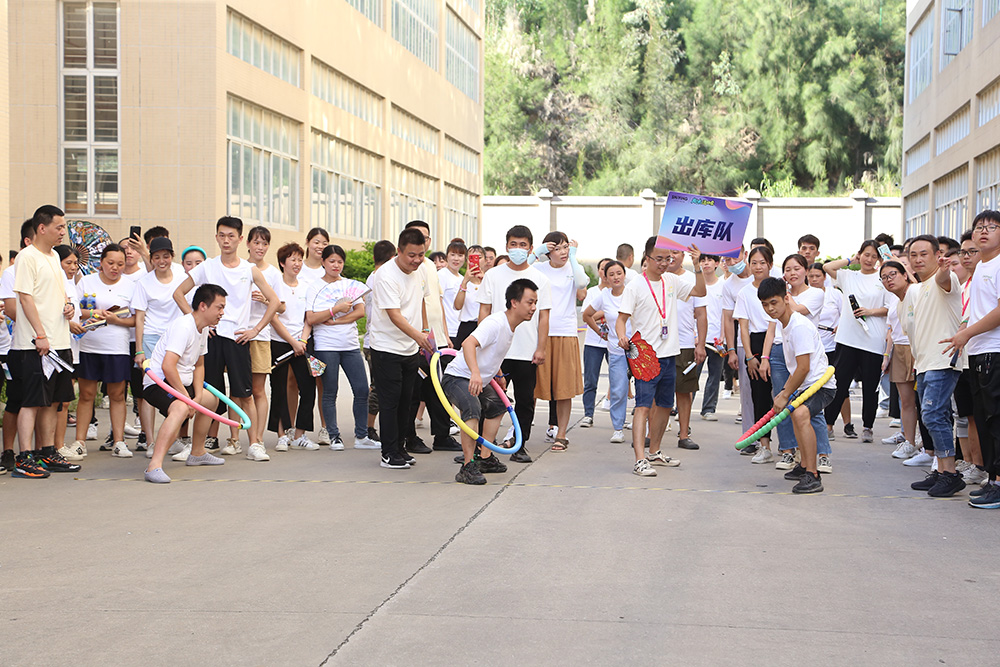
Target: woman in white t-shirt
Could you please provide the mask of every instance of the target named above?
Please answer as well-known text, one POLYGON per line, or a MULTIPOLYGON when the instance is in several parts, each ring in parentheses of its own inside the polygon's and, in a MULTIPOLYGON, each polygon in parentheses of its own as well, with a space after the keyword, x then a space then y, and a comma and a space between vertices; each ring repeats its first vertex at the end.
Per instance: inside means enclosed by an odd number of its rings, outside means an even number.
MULTIPOLYGON (((584 341, 583 360, 584 389, 583 393, 584 417, 579 425, 583 427, 592 427, 598 383, 602 366, 608 355, 607 337, 610 330, 603 312, 599 309, 593 310, 591 315, 593 322, 587 320, 586 313, 589 307, 609 285, 604 271, 611 258, 605 258, 598 261, 597 270, 599 283, 587 289, 586 297, 583 301, 583 318, 587 328, 584 341)), ((624 289, 624 281, 621 288, 624 289)))
POLYGON ((485 270, 485 252, 482 246, 474 245, 468 247, 466 272, 456 294, 452 305, 459 311, 459 323, 456 336, 454 338, 454 349, 460 349, 465 340, 478 327, 479 306, 478 293, 485 270))
POLYGON ((916 405, 917 395, 914 386, 916 375, 909 339, 903 331, 899 320, 897 307, 911 283, 903 265, 895 261, 884 262, 880 269, 879 274, 885 289, 890 293, 887 320, 889 347, 883 361, 882 372, 888 372, 890 381, 896 386, 899 396, 901 426, 904 439, 893 453, 893 458, 906 459, 920 451, 915 445, 917 421, 918 416, 916 405))
MULTIPOLYGON (((609 340, 609 332, 614 331, 617 321, 626 279, 624 265, 616 260, 607 260, 603 267, 603 276, 607 286, 599 291, 584 310, 583 319, 590 329, 604 342, 607 355, 610 387, 609 392, 610 413, 613 431, 610 443, 624 443, 624 428, 629 387, 628 365, 624 350, 618 345, 617 340, 609 340), (596 316, 599 313, 604 313, 600 323, 596 316)), ((631 322, 626 322, 626 334, 630 339, 633 334, 631 322)))
POLYGON ((444 314, 447 326, 447 332, 453 347, 458 347, 456 343, 460 321, 460 309, 455 307, 455 299, 462 285, 464 278, 459 270, 465 265, 468 250, 463 240, 455 237, 449 244, 446 250, 446 261, 445 266, 437 271, 438 281, 441 289, 444 314))
POLYGON ((347 253, 338 245, 328 245, 323 251, 322 257, 325 274, 323 278, 312 283, 307 291, 306 302, 306 322, 313 327, 313 340, 316 357, 327 365, 323 377, 322 409, 331 441, 331 450, 342 450, 344 446, 337 423, 336 404, 341 367, 347 376, 353 393, 353 405, 355 448, 368 448, 372 445, 367 436, 368 384, 364 361, 360 349, 357 322, 365 314, 364 303, 360 298, 367 288, 363 283, 341 277, 347 253))
MULTIPOLYGON (((878 274, 879 255, 877 241, 866 240, 855 257, 826 263, 824 267, 844 296, 845 301, 836 335, 837 347, 831 362, 836 368, 837 393, 825 412, 830 433, 843 403, 848 397, 851 381, 860 373, 862 384, 863 410, 863 442, 873 442, 872 432, 878 405, 878 394, 885 340, 888 293, 883 287, 878 274), (847 269, 853 263, 860 264, 860 270, 847 269)), ((858 438, 853 424, 845 424, 845 437, 858 438)))
MULTIPOLYGON (((86 454, 86 448, 85 444, 80 448, 64 446, 68 425, 69 403, 61 403, 57 408, 57 418, 54 442, 59 444, 59 454, 70 461, 82 460, 86 454)), ((61 245, 53 248, 60 258, 60 264, 66 274, 66 282, 65 287, 67 295, 75 295, 79 264, 79 255, 77 250, 67 245, 61 245)), ((74 365, 79 363, 79 337, 84 331, 80 322, 80 302, 70 296, 69 300, 73 302, 74 313, 70 321, 70 329, 72 336, 70 342, 74 365)), ((2 327, 5 332, 7 327, 2 327)))
POLYGON ((132 458, 133 454, 124 441, 124 431, 127 408, 125 400, 125 389, 130 376, 133 361, 130 355, 130 329, 134 326, 135 318, 129 309, 133 297, 135 282, 123 277, 125 262, 125 251, 117 244, 108 244, 102 252, 99 272, 82 277, 77 286, 77 295, 82 300, 86 294, 95 303, 87 303, 80 313, 82 320, 96 318, 105 320, 107 324, 85 334, 80 340, 80 360, 77 371, 80 392, 77 413, 77 444, 85 442, 87 429, 93 413, 95 396, 100 383, 106 383, 109 397, 112 434, 112 457, 132 458), (112 312, 121 309, 128 311, 119 317, 112 312))
POLYGON ((303 265, 298 277, 298 281, 308 288, 311 283, 325 275, 322 257, 324 249, 330 244, 330 238, 328 232, 320 227, 314 227, 307 232, 303 265))

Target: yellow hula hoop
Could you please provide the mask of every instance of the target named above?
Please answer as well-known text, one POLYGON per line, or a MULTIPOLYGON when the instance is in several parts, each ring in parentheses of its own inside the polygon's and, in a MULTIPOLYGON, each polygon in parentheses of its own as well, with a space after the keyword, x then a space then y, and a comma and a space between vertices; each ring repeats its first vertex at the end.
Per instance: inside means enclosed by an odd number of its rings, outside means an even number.
POLYGON ((822 377, 792 400, 782 411, 768 420, 768 414, 746 433, 741 438, 735 445, 737 449, 743 449, 766 435, 792 412, 815 394, 834 374, 836 369, 832 366, 828 366, 822 377))

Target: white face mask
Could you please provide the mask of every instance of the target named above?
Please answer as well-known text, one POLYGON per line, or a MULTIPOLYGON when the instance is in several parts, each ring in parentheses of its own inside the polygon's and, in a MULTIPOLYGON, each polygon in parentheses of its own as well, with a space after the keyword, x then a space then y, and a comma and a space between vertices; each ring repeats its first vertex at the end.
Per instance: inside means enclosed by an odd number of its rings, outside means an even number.
POLYGON ((741 260, 741 261, 735 264, 730 267, 730 272, 735 275, 742 274, 745 270, 747 265, 745 261, 741 260))
POLYGON ((508 256, 513 264, 518 265, 522 264, 528 260, 528 250, 521 248, 508 249, 508 256))

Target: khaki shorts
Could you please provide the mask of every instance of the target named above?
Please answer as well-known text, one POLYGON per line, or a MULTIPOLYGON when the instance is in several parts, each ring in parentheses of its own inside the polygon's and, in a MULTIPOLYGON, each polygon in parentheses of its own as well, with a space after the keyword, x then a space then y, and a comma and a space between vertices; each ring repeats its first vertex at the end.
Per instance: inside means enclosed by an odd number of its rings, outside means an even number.
POLYGON ((262 341, 252 340, 249 344, 251 363, 251 372, 255 374, 270 374, 271 364, 271 354, 270 341, 262 341))
POLYGON ((582 368, 578 337, 561 336, 563 337, 549 337, 547 341, 545 363, 537 367, 537 381, 535 391, 535 399, 548 400, 560 400, 573 398, 583 393, 582 368))
POLYGON ((695 350, 691 348, 689 349, 681 349, 679 355, 675 356, 676 361, 675 390, 676 393, 696 393, 699 389, 699 379, 702 365, 698 365, 685 375, 683 372, 695 359, 695 350))
POLYGON ((915 381, 914 359, 909 345, 902 345, 894 344, 889 369, 889 375, 891 383, 910 383, 915 381))

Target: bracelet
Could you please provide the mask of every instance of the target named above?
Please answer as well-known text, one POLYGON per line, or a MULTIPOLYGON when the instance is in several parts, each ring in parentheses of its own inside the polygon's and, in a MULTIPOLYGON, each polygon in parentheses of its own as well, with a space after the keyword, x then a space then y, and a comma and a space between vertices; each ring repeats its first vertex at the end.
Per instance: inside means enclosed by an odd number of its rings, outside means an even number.
POLYGON ((966 325, 969 323, 969 319, 967 318, 960 322, 960 324, 966 325))
POLYGON ((329 311, 330 315, 330 317, 335 317, 335 315, 333 307, 331 307, 329 311))
POLYGON ((41 339, 45 339, 48 337, 45 335, 37 335, 36 333, 35 338, 36 340, 41 339))
POLYGON ((461 287, 460 286, 459 291, 463 292, 467 292, 467 288, 463 287, 461 287))
POLYGON ((769 356, 760 355, 762 356, 760 358, 763 360, 768 360, 769 362, 769 356))
POLYGON ((304 339, 295 339, 299 342, 303 342, 301 343, 307 344, 308 341, 304 339))

